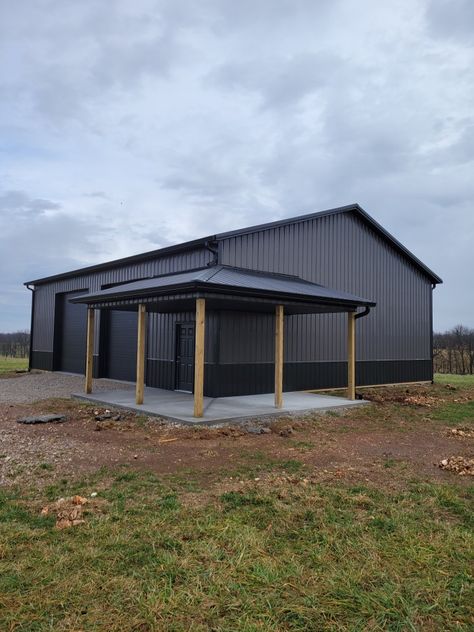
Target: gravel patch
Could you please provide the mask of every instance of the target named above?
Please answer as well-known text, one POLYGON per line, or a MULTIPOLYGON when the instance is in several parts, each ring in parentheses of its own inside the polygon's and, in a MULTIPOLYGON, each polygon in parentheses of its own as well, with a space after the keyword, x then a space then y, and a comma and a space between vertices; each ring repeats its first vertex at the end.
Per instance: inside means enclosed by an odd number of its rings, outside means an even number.
MULTIPOLYGON (((50 398, 69 398, 72 393, 82 392, 84 388, 84 376, 64 374, 55 372, 51 373, 29 373, 19 377, 0 379, 0 404, 26 404, 50 398)), ((93 391, 128 390, 134 390, 134 385, 106 379, 94 379, 93 384, 93 391)))

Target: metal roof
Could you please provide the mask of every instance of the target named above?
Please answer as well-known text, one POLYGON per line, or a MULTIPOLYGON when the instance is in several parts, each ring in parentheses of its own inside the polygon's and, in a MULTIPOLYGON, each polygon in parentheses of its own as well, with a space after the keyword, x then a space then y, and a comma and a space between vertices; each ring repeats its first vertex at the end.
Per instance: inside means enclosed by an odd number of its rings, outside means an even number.
POLYGON ((192 291, 205 291, 214 294, 223 294, 244 297, 260 297, 275 300, 285 300, 341 306, 354 309, 358 306, 374 306, 375 302, 368 299, 310 282, 295 276, 273 273, 266 273, 258 271, 221 265, 214 266, 178 273, 159 276, 116 286, 93 293, 75 297, 71 302, 91 305, 129 299, 179 294, 192 291))
POLYGON ((429 277, 434 284, 443 283, 442 279, 429 268, 367 213, 358 203, 275 221, 209 236, 175 245, 106 262, 26 282, 25 285, 39 284, 90 273, 132 263, 149 260, 169 254, 177 253, 199 247, 204 247, 210 243, 238 235, 242 235, 309 220, 330 215, 349 212, 355 213, 389 243, 410 260, 417 267, 429 277))
POLYGON ((430 278, 436 284, 443 283, 442 279, 420 260, 371 216, 358 204, 354 203, 349 205, 289 218, 222 233, 216 235, 214 239, 219 240, 234 236, 247 234, 311 220, 320 217, 350 212, 356 213, 365 223, 369 225, 382 237, 409 259, 430 278))

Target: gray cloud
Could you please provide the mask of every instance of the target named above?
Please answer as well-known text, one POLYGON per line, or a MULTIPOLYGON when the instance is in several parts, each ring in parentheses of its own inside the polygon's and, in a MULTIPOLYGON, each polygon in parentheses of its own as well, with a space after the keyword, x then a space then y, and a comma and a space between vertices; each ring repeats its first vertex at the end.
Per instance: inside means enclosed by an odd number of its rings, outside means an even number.
POLYGON ((23 216, 42 215, 47 211, 60 209, 60 205, 52 201, 37 198, 32 200, 28 195, 21 191, 7 191, 0 195, 0 213, 5 216, 23 216))
POLYGON ((288 59, 277 56, 269 59, 260 60, 256 64, 254 59, 246 62, 233 62, 223 65, 213 72, 209 79, 224 89, 245 90, 255 93, 261 98, 263 107, 278 108, 298 104, 303 98, 316 92, 332 84, 341 67, 341 61, 336 55, 320 53, 301 53, 288 59))
POLYGON ((457 38, 462 38, 468 40, 471 44, 474 43, 474 3, 470 0, 430 0, 427 5, 426 16, 428 25, 431 32, 434 36, 441 36, 451 39, 455 42, 457 38))
POLYGON ((3 62, 0 83, 0 273, 2 303, 0 329, 28 326, 27 295, 20 286, 25 279, 143 251, 218 231, 357 201, 447 281, 436 293, 435 325, 446 328, 461 320, 473 327, 474 300, 470 275, 473 237, 474 162, 473 5, 470 1, 414 0, 345 2, 302 0, 244 0, 240 2, 151 0, 85 1, 74 3, 51 1, 0 4, 0 56, 3 62))

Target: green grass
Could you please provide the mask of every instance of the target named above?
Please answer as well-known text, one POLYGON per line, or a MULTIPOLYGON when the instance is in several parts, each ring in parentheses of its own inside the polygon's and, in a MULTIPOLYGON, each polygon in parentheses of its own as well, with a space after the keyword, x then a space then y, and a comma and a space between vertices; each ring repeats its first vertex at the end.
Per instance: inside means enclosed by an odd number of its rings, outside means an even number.
POLYGON ((474 387, 474 375, 466 375, 446 374, 442 374, 438 373, 434 375, 434 380, 436 384, 443 384, 441 385, 450 384, 456 386, 467 387, 471 386, 474 387))
POLYGON ((449 403, 441 407, 432 414, 432 419, 435 420, 441 421, 447 425, 456 426, 465 424, 468 422, 474 423, 474 401, 458 402, 449 403))
POLYGON ((451 485, 410 482, 400 491, 339 484, 301 485, 285 483, 262 486, 249 481, 242 490, 229 489, 210 496, 202 490, 197 502, 188 502, 187 487, 175 478, 158 478, 151 473, 123 472, 113 476, 105 472, 73 486, 65 480, 47 492, 51 498, 72 493, 87 495, 99 485, 104 506, 87 516, 87 525, 57 532, 53 517, 38 514, 45 497, 39 493, 4 492, 0 499, 0 630, 93 630, 246 631, 359 630, 471 630, 472 583, 468 571, 473 552, 472 497, 466 489, 451 485))
POLYGON ((17 370, 24 370, 28 369, 28 358, 14 358, 10 357, 0 356, 0 375, 7 373, 14 372, 17 370))
MULTIPOLYGON (((160 476, 123 466, 113 471, 99 470, 83 481, 60 478, 59 466, 37 460, 38 479, 57 472, 59 481, 41 489, 13 488, 0 491, 0 630, 41 631, 91 630, 130 631, 300 632, 305 631, 460 631, 472 629, 474 596, 471 572, 474 547, 473 491, 465 478, 451 477, 447 483, 421 481, 405 460, 385 456, 375 477, 356 485, 351 477, 315 484, 307 457, 319 440, 304 429, 286 442, 295 453, 237 448, 220 473, 198 473, 184 468, 172 475, 160 476), (40 515, 42 505, 76 493, 88 497, 93 490, 100 495, 86 507, 86 524, 62 531, 55 530, 53 515, 40 515)), ((444 436, 446 425, 465 425, 474 420, 474 378, 467 376, 437 376, 435 386, 426 386, 427 393, 439 398, 435 406, 412 406, 391 402, 355 409, 342 417, 314 419, 314 427, 324 427, 325 432, 352 432, 358 429, 413 433, 427 424, 444 436)))
POLYGON ((50 463, 46 462, 41 462, 38 467, 40 470, 49 471, 53 471, 54 469, 54 465, 50 463))

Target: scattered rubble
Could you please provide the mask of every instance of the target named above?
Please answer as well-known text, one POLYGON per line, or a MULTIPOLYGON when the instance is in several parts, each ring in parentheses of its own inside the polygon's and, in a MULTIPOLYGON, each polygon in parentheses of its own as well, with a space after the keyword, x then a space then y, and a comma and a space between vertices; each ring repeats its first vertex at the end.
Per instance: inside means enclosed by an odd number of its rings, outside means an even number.
MULTIPOLYGON (((473 400, 471 394, 462 395, 452 398, 447 392, 445 398, 440 394, 432 395, 430 390, 426 388, 410 388, 402 389, 394 387, 379 389, 366 389, 363 396, 365 400, 380 404, 388 404, 395 403, 408 406, 417 406, 429 408, 436 407, 451 402, 460 403, 473 400)), ((457 391, 458 387, 447 384, 444 390, 457 391)))
POLYGON ((41 515, 45 515, 56 514, 56 529, 62 529, 86 523, 83 517, 83 507, 88 501, 87 499, 78 495, 67 498, 61 498, 55 502, 42 508, 41 515))
POLYGON ((122 417, 122 415, 118 413, 112 413, 110 410, 106 409, 104 413, 100 413, 98 410, 94 411, 95 419, 95 421, 101 422, 107 420, 120 421, 122 417))
POLYGON ((48 414, 44 415, 40 415, 21 418, 17 419, 17 423, 26 424, 31 424, 54 423, 61 423, 66 421, 67 417, 62 414, 48 414))
POLYGON ((474 458, 469 458, 461 456, 453 456, 442 460, 439 464, 440 468, 457 474, 461 476, 474 476, 474 458))
POLYGON ((456 428, 450 429, 447 433, 448 436, 472 437, 474 437, 474 427, 459 427, 461 428, 456 428))
POLYGON ((270 428, 268 426, 256 425, 246 425, 245 428, 246 432, 250 434, 268 434, 272 432, 270 428))
POLYGON ((444 402, 443 398, 422 394, 410 394, 408 388, 405 393, 401 393, 387 389, 382 392, 378 391, 368 392, 364 394, 364 399, 370 401, 377 403, 398 403, 404 405, 411 405, 427 407, 431 407, 444 402))

